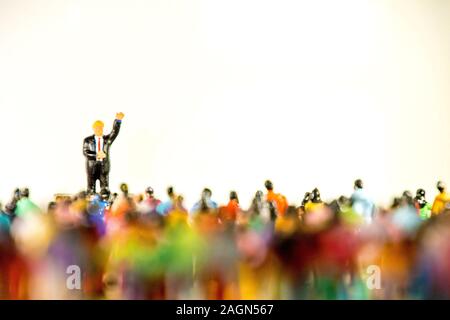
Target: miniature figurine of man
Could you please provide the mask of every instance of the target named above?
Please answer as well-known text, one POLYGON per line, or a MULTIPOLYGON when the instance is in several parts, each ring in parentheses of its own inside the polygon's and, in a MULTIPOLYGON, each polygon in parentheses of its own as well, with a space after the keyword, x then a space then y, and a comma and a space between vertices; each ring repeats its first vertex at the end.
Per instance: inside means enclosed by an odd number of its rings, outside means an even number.
POLYGON ((103 134, 104 125, 102 121, 97 120, 92 126, 94 133, 94 135, 89 136, 84 139, 83 148, 83 153, 86 158, 87 188, 88 193, 95 194, 96 190, 96 181, 100 180, 101 193, 110 195, 109 186, 109 176, 110 166, 109 151, 112 144, 118 135, 119 133, 121 124, 124 114, 120 112, 116 114, 116 118, 114 122, 112 131, 106 135, 103 134))
POLYGON ((417 210, 418 208, 419 215, 422 220, 426 220, 431 217, 431 212, 432 206, 433 205, 426 201, 426 193, 424 189, 418 189, 416 193, 416 197, 414 199, 416 206, 417 210))
POLYGON ((278 215, 283 216, 287 210, 288 204, 287 200, 285 196, 279 193, 275 193, 273 184, 270 180, 266 180, 264 184, 267 191, 266 197, 266 201, 274 203, 278 215))
POLYGON ((357 179, 354 183, 354 192, 350 198, 353 210, 362 217, 367 224, 370 224, 373 220, 375 212, 375 206, 372 200, 369 198, 364 189, 363 181, 361 179, 357 179))
POLYGON ((240 209, 238 196, 236 191, 231 191, 229 197, 229 201, 227 205, 221 206, 219 208, 219 219, 225 224, 234 224, 237 218, 240 209))
POLYGON ((324 206, 324 204, 321 198, 320 192, 318 188, 314 188, 310 194, 309 197, 309 201, 305 203, 305 212, 308 213, 316 211, 324 206))
POLYGON ((212 191, 208 188, 204 188, 201 195, 201 199, 197 202, 196 202, 191 210, 191 213, 194 214, 202 210, 202 205, 206 205, 206 208, 214 210, 218 208, 218 204, 214 201, 211 199, 212 195, 212 191))
POLYGON ((154 196, 154 191, 152 187, 147 187, 145 190, 145 197, 141 202, 139 205, 140 206, 140 210, 144 215, 149 216, 156 216, 157 214, 156 208, 161 204, 161 201, 154 196))
POLYGON ((440 181, 439 181, 436 186, 439 192, 439 193, 435 198, 431 211, 432 212, 432 216, 435 216, 440 214, 444 211, 448 204, 450 204, 450 195, 446 190, 446 186, 444 182, 440 181))

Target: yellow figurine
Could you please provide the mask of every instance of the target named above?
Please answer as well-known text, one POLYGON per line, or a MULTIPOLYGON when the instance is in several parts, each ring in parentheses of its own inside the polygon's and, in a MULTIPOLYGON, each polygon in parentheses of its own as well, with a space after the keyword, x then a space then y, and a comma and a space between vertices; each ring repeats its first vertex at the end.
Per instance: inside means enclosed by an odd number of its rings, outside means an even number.
POLYGON ((439 194, 436 197, 433 204, 431 211, 431 215, 434 216, 439 214, 443 212, 446 207, 446 205, 450 203, 450 194, 447 193, 445 183, 441 181, 440 180, 437 184, 437 189, 439 190, 439 194))

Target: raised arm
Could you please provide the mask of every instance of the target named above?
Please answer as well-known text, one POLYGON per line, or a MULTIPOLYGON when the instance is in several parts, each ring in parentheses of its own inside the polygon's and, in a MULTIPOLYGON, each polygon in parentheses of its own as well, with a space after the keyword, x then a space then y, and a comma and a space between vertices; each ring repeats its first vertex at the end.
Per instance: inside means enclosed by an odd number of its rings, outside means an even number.
POLYGON ((112 143, 118 135, 120 130, 121 123, 124 116, 125 115, 121 112, 116 114, 116 118, 114 121, 112 130, 108 136, 109 136, 110 143, 112 143))

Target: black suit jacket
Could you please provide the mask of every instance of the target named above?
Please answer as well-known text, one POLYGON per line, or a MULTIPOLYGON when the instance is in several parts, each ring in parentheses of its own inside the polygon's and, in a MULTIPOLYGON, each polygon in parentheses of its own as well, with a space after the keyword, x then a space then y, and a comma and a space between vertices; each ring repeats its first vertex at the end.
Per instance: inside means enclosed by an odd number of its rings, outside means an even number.
MULTIPOLYGON (((111 132, 107 135, 103 135, 103 152, 107 155, 103 160, 103 166, 104 170, 109 170, 110 162, 109 155, 109 151, 112 144, 118 135, 120 130, 121 122, 116 119, 113 124, 113 128, 111 132)), ((88 167, 94 165, 96 161, 96 151, 95 136, 91 135, 84 139, 83 148, 83 153, 86 158, 86 164, 88 167)))

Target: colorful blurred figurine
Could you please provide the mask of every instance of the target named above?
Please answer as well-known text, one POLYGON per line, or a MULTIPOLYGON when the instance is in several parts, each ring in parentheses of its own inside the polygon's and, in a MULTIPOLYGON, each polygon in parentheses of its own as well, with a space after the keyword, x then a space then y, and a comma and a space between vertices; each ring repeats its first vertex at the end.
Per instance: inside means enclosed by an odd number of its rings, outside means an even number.
POLYGON ((167 189, 167 194, 169 199, 167 201, 159 203, 156 208, 156 212, 160 215, 162 216, 166 216, 173 208, 177 199, 177 195, 174 190, 174 186, 169 186, 167 189))
POLYGON ((30 200, 29 195, 30 197, 30 192, 28 188, 24 188, 20 190, 20 198, 16 205, 15 214, 16 216, 21 217, 22 217, 31 213, 41 213, 41 209, 33 202, 30 200))
POLYGON ((375 208, 374 203, 369 198, 365 192, 363 188, 363 182, 361 179, 357 179, 354 183, 354 192, 351 197, 352 209, 362 217, 366 223, 371 223, 373 219, 375 208))
POLYGON ((150 214, 156 213, 156 209, 161 203, 161 201, 154 196, 154 191, 152 187, 147 187, 145 191, 145 198, 143 201, 146 207, 146 212, 150 214))
POLYGON ((306 204, 309 202, 310 202, 311 193, 310 192, 306 192, 302 200, 300 208, 301 208, 304 212, 306 204))
POLYGON ((284 215, 288 207, 288 203, 286 197, 280 193, 276 193, 272 190, 274 189, 273 184, 270 180, 266 180, 264 185, 267 191, 266 197, 266 201, 274 204, 278 215, 284 215))
POLYGON ((229 197, 229 201, 227 205, 221 206, 219 208, 219 217, 223 224, 224 223, 235 223, 237 217, 240 209, 238 196, 236 191, 231 191, 229 197))
POLYGON ((197 202, 196 202, 191 210, 191 213, 195 213, 201 211, 202 207, 202 204, 205 204, 208 209, 217 209, 218 207, 217 203, 211 199, 212 195, 212 191, 208 188, 204 188, 201 195, 201 199, 197 202))
POLYGON ((313 212, 323 207, 324 205, 323 200, 322 202, 320 192, 318 188, 316 188, 310 193, 309 198, 309 202, 308 200, 305 204, 305 212, 308 213, 313 212))
POLYGON ((440 181, 437 184, 437 188, 439 192, 435 199, 431 210, 431 214, 434 216, 439 214, 443 212, 446 207, 450 202, 450 195, 446 191, 446 186, 444 182, 440 181))
POLYGON ((123 113, 117 113, 116 118, 113 124, 113 128, 110 134, 104 135, 103 132, 104 125, 102 121, 96 121, 93 125, 94 135, 89 136, 84 139, 83 148, 83 153, 86 158, 87 185, 87 191, 91 194, 95 194, 96 190, 96 181, 100 180, 101 193, 109 193, 109 176, 110 166, 109 151, 112 144, 119 133, 122 119, 123 119, 124 115, 123 113))
POLYGON ((432 205, 426 201, 425 194, 426 196, 425 190, 423 189, 418 189, 416 193, 416 197, 414 199, 416 204, 417 210, 418 208, 420 218, 423 220, 430 218, 431 214, 432 205))
POLYGON ((16 213, 17 203, 21 198, 21 192, 19 188, 16 188, 14 191, 12 198, 5 206, 5 214, 8 215, 8 216, 11 221, 16 217, 16 213))

